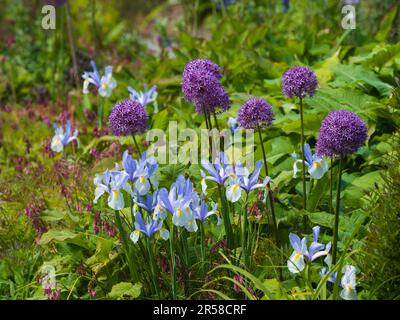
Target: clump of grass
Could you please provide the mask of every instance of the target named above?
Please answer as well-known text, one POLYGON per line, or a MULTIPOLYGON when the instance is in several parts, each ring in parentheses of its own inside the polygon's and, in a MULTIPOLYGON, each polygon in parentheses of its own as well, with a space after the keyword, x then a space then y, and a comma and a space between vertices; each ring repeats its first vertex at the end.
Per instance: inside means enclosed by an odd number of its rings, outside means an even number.
POLYGON ((363 272, 365 275, 366 285, 369 286, 370 298, 375 299, 400 299, 400 249, 399 245, 400 239, 400 133, 397 133, 394 138, 393 147, 393 152, 388 155, 385 161, 386 170, 383 176, 384 183, 380 188, 376 190, 374 200, 371 206, 371 218, 365 242, 365 252, 366 256, 364 260, 363 272))

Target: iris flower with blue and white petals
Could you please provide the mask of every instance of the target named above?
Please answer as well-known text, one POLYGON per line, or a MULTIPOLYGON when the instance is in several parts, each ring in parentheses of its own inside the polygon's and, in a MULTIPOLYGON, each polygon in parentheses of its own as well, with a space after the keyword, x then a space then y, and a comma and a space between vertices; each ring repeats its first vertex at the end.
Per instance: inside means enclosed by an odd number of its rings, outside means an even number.
POLYGON ((344 274, 342 277, 341 281, 341 285, 342 289, 340 295, 344 300, 357 300, 356 283, 356 269, 355 267, 350 265, 346 265, 343 270, 344 274))
POLYGON ((328 255, 331 247, 330 241, 325 247, 323 244, 318 243, 318 240, 320 229, 319 225, 313 228, 313 241, 308 250, 307 245, 307 240, 304 236, 301 240, 296 234, 290 233, 289 236, 290 242, 294 250, 294 251, 288 260, 287 265, 290 272, 295 273, 299 273, 304 269, 305 265, 305 257, 310 263, 319 257, 328 255))
POLYGON ((186 228, 189 232, 193 232, 197 231, 197 225, 196 225, 192 210, 190 206, 197 194, 193 190, 193 186, 189 179, 185 180, 183 176, 179 176, 176 183, 172 185, 169 192, 164 188, 160 189, 159 194, 159 200, 162 207, 166 210, 172 214, 172 221, 174 225, 186 228))
POLYGON ((109 193, 108 202, 109 207, 115 210, 120 210, 124 208, 125 204, 123 195, 121 192, 121 188, 127 192, 131 195, 133 194, 131 187, 128 182, 129 176, 123 171, 109 171, 108 169, 102 174, 96 174, 94 179, 94 183, 96 186, 94 203, 97 203, 99 197, 105 193, 109 193))
POLYGON ((204 169, 206 169, 210 176, 206 176, 205 179, 208 180, 216 182, 217 184, 224 185, 224 184, 231 174, 232 172, 232 167, 229 163, 228 159, 225 153, 221 152, 217 158, 215 160, 213 164, 212 164, 207 160, 202 160, 201 163, 204 169))
POLYGON ((324 260, 325 264, 329 267, 328 268, 327 270, 326 267, 323 267, 320 272, 320 276, 323 277, 327 276, 330 272, 331 274, 327 280, 328 282, 335 283, 337 276, 337 272, 333 272, 331 273, 331 264, 332 264, 331 259, 331 255, 329 254, 327 254, 324 260))
POLYGON ((195 219, 200 221, 203 222, 209 217, 215 214, 217 214, 217 204, 214 205, 211 211, 208 210, 208 205, 201 197, 196 200, 198 201, 194 201, 192 206, 193 214, 195 219))
POLYGON ((145 85, 144 88, 144 92, 138 91, 129 86, 128 88, 130 99, 139 102, 145 109, 147 105, 148 104, 152 102, 153 102, 154 109, 154 113, 156 113, 159 111, 157 101, 156 101, 158 93, 157 92, 157 88, 155 84, 150 90, 147 90, 147 85, 145 85))
POLYGON ((52 139, 51 143, 51 147, 52 151, 57 152, 62 152, 65 146, 74 140, 77 140, 79 144, 79 141, 77 137, 78 135, 78 131, 76 128, 73 134, 71 134, 71 124, 69 120, 68 120, 66 124, 66 128, 65 133, 63 127, 59 127, 55 124, 53 124, 53 126, 55 130, 55 135, 52 139))
POLYGON ((122 161, 122 165, 125 171, 129 175, 129 180, 133 183, 135 188, 139 193, 140 195, 144 195, 148 193, 151 188, 151 184, 155 189, 158 187, 158 182, 156 174, 155 175, 158 165, 154 157, 147 158, 145 151, 139 160, 133 159, 126 149, 123 155, 122 161))
POLYGON ((226 190, 226 195, 229 202, 235 202, 239 200, 243 189, 247 194, 258 188, 265 188, 269 181, 270 181, 270 177, 266 177, 262 183, 258 183, 259 176, 262 166, 262 161, 257 161, 253 172, 250 176, 248 169, 239 162, 236 165, 233 170, 234 172, 230 177, 227 182, 228 186, 226 190))
MULTIPOLYGON (((321 179, 323 176, 328 170, 329 169, 328 164, 325 160, 312 154, 310 146, 306 143, 304 146, 304 150, 305 164, 308 169, 308 172, 312 178, 317 179, 321 179)), ((296 153, 292 153, 292 157, 295 161, 293 168, 294 173, 293 177, 296 178, 298 170, 297 164, 304 162, 300 159, 297 159, 297 157, 296 153)))
POLYGON ((83 84, 83 93, 86 94, 89 92, 88 89, 89 84, 94 85, 97 89, 100 96, 105 97, 109 97, 112 91, 116 86, 117 84, 115 80, 112 76, 112 67, 110 66, 105 67, 105 74, 101 77, 96 66, 95 62, 92 60, 90 63, 93 70, 92 72, 85 71, 82 77, 84 79, 83 84))
POLYGON ((136 244, 139 239, 140 233, 141 233, 145 234, 148 238, 152 238, 154 234, 158 231, 160 232, 161 239, 168 240, 169 236, 169 231, 163 228, 162 227, 163 221, 158 219, 153 219, 149 217, 148 216, 145 223, 141 214, 142 213, 136 213, 135 216, 135 230, 131 233, 130 238, 136 244))

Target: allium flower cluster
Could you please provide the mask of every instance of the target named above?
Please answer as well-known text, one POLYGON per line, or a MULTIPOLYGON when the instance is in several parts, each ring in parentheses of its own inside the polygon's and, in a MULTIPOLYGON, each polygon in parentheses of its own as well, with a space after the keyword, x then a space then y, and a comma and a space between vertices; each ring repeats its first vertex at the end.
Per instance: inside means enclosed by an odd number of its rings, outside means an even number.
POLYGON ((247 129, 255 129, 265 127, 271 125, 274 118, 272 106, 262 99, 256 98, 251 98, 242 105, 238 112, 237 119, 238 122, 241 127, 247 129))
POLYGON ((229 97, 225 89, 220 82, 221 76, 219 67, 214 63, 206 59, 196 59, 189 62, 185 67, 182 80, 182 90, 184 95, 184 99, 190 103, 194 103, 197 114, 204 114, 204 110, 208 113, 213 113, 214 111, 225 110, 229 109, 230 105, 229 97))
POLYGON ((310 68, 304 67, 299 66, 297 67, 293 67, 286 71, 282 78, 282 88, 283 92, 287 97, 292 98, 292 97, 303 98, 307 96, 307 95, 312 96, 314 95, 318 84, 317 79, 315 74, 310 68))
POLYGON ((364 121, 353 112, 346 110, 337 110, 329 113, 322 123, 320 128, 318 140, 316 146, 316 152, 319 157, 328 156, 342 158, 348 154, 355 152, 358 148, 364 144, 368 136, 368 130, 364 121))
POLYGON ((147 129, 148 125, 148 115, 143 106, 139 102, 128 99, 122 101, 115 104, 113 108, 109 117, 109 126, 113 134, 117 136, 122 136, 133 135, 139 133, 143 133, 147 129))

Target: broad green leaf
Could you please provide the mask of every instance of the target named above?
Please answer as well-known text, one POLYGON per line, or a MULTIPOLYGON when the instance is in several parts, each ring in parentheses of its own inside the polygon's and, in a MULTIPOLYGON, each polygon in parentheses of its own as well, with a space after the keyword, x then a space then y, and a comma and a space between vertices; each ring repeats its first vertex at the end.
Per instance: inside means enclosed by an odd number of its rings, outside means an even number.
POLYGON ((140 283, 133 284, 129 282, 121 282, 113 286, 111 291, 108 295, 109 298, 114 299, 121 299, 128 298, 135 299, 139 297, 141 292, 142 284, 140 283))
POLYGON ((78 235, 68 230, 56 230, 52 229, 50 230, 44 234, 42 236, 39 242, 40 245, 46 244, 52 241, 64 241, 68 239, 72 239, 76 237, 78 235))

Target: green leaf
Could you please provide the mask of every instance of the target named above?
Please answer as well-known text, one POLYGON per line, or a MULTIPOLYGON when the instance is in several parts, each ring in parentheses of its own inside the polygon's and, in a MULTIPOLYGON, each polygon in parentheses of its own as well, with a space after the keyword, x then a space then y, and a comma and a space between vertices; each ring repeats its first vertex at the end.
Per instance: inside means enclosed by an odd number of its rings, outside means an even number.
POLYGON ((121 282, 113 286, 111 291, 108 295, 109 298, 114 299, 120 299, 129 298, 134 299, 139 297, 141 292, 142 284, 140 283, 133 284, 128 282, 121 282))
POLYGON ((78 235, 68 230, 56 230, 52 229, 50 230, 44 234, 42 236, 39 242, 40 245, 46 244, 52 241, 57 241, 59 242, 64 241, 68 239, 72 239, 76 237, 78 235))
POLYGON ((44 210, 40 215, 41 219, 44 221, 57 221, 63 219, 65 215, 65 212, 63 212, 55 210, 44 210))
POLYGON ((382 96, 389 96, 394 88, 390 85, 380 80, 374 72, 360 65, 349 65, 339 64, 331 67, 335 75, 335 83, 340 86, 342 82, 348 83, 348 82, 356 84, 359 83, 366 83, 373 87, 377 89, 382 96))
POLYGON ((388 12, 383 19, 380 26, 379 30, 375 36, 375 39, 379 42, 384 42, 386 39, 391 29, 392 25, 393 22, 396 15, 397 9, 398 6, 393 6, 391 11, 388 12))

